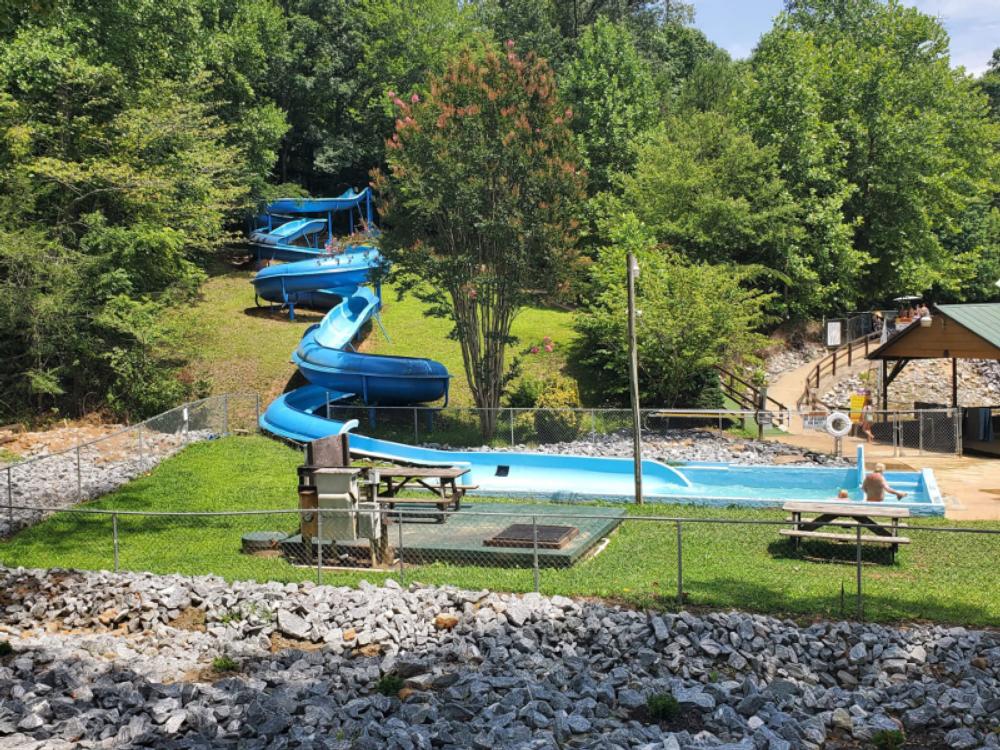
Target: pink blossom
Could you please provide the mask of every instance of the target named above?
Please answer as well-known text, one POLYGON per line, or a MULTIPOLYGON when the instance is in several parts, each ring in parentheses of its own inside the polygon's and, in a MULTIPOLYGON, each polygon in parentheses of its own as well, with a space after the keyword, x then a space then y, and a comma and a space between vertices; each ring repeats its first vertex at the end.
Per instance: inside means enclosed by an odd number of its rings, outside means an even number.
POLYGON ((552 342, 552 341, 551 337, 547 336, 543 337, 543 343, 548 343, 552 342))
POLYGON ((532 346, 530 350, 531 354, 538 354, 540 350, 538 346, 532 346))
POLYGON ((388 98, 393 99, 397 98, 396 97, 396 93, 395 92, 390 90, 387 93, 388 98))
POLYGON ((554 347, 552 343, 546 343, 544 347, 547 353, 548 352, 552 352, 554 349, 554 347))
POLYGON ((420 98, 418 94, 414 93, 411 97, 411 102, 415 104, 419 102, 420 98))
POLYGON ((393 99, 393 104, 398 107, 402 107, 404 104, 402 100, 397 97, 393 99))
POLYGON ((513 49, 515 45, 515 43, 513 39, 507 39, 505 43, 507 48, 509 49, 513 49))

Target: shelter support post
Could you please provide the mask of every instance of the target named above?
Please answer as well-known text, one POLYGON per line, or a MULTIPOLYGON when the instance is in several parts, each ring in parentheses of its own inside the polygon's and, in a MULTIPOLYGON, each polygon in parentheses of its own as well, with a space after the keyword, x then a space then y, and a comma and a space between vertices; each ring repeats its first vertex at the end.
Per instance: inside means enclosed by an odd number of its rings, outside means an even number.
POLYGON ((952 357, 952 408, 958 408, 958 394, 957 371, 957 358, 952 357))

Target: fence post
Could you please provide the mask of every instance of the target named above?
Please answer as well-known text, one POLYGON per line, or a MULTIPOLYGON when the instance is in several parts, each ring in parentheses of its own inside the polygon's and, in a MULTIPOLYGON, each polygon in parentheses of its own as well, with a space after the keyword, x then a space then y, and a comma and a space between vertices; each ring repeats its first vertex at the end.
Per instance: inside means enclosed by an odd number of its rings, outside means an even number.
POLYGON ((82 492, 81 461, 81 452, 79 440, 77 440, 75 451, 76 457, 77 496, 78 502, 82 501, 83 497, 82 492))
POLYGON ((836 377, 836 370, 838 349, 834 349, 832 353, 832 375, 836 377))
POLYGON ((857 595, 856 612, 858 621, 863 620, 862 578, 862 558, 861 535, 861 523, 856 524, 856 566, 857 588, 857 595))
POLYGON ((9 522, 8 534, 13 534, 13 507, 12 484, 12 469, 8 466, 6 470, 7 478, 8 515, 8 524, 9 522))
POLYGON ((922 456, 924 453, 924 439, 923 416, 924 412, 921 410, 917 410, 918 420, 918 454, 922 456))
POLYGON ((512 448, 515 444, 515 423, 514 425, 515 416, 513 407, 509 408, 510 426, 510 438, 512 448))
POLYGON ((321 582, 321 574, 323 555, 323 550, 322 543, 323 539, 322 534, 322 513, 319 504, 317 504, 317 537, 316 541, 317 549, 316 561, 317 559, 316 580, 318 586, 321 582))
POLYGON ((117 513, 112 513, 113 535, 113 545, 114 567, 114 571, 115 573, 119 572, 119 544, 118 521, 117 513))
POLYGON ((595 408, 590 410, 591 416, 591 443, 596 445, 597 439, 597 433, 596 412, 595 408))
POLYGON ((138 437, 139 459, 140 471, 144 470, 145 466, 144 449, 143 427, 143 423, 139 423, 138 428, 137 426, 138 437))
POLYGON ((325 418, 329 420, 330 418, 330 398, 328 390, 324 392, 325 398, 325 418))
POLYGON ((229 435, 229 418, 228 397, 228 393, 223 395, 223 435, 229 435))
POLYGON ((414 438, 414 444, 417 444, 419 441, 418 418, 417 407, 413 406, 413 416, 414 438))
POLYGON ((957 456, 961 456, 963 451, 962 446, 962 431, 961 408, 956 408, 954 411, 955 449, 957 456))
POLYGON ((676 524, 677 550, 677 601, 679 606, 683 606, 683 581, 682 558, 682 522, 677 519, 676 524))
POLYGON ((399 568, 400 583, 403 584, 405 581, 405 565, 403 557, 403 524, 402 509, 397 511, 397 552, 399 568))
POLYGON ((259 393, 255 393, 255 430, 259 431, 260 419, 261 402, 259 393))
POLYGON ((532 516, 533 555, 533 571, 534 589, 536 593, 540 593, 540 578, 538 552, 538 541, 537 520, 536 516, 532 516))

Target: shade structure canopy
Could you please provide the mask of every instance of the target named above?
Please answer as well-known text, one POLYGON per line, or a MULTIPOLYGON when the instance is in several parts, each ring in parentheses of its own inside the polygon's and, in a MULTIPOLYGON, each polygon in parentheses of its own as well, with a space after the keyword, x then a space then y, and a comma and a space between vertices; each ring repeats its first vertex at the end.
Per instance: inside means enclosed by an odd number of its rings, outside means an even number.
POLYGON ((883 406, 887 402, 887 387, 911 359, 952 359, 952 406, 957 407, 957 359, 1000 359, 1000 303, 969 304, 939 305, 935 307, 928 324, 927 320, 916 320, 866 356, 870 359, 883 362, 883 406), (890 372, 887 364, 891 361, 893 366, 890 372))

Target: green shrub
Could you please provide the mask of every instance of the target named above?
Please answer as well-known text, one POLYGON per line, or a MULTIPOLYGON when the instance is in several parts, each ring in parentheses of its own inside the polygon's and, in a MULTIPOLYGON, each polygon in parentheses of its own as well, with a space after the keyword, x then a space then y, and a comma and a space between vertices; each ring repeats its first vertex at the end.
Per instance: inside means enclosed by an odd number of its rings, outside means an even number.
POLYGON ((399 676, 395 674, 386 674, 375 684, 375 690, 379 693, 386 696, 392 696, 397 695, 404 686, 404 680, 399 676))
POLYGON ((212 669, 216 672, 229 672, 236 671, 239 667, 238 663, 233 659, 226 655, 222 655, 213 659, 212 664, 212 669))
POLYGON ((537 410, 534 416, 535 428, 540 442, 565 441, 574 439, 579 435, 584 423, 584 414, 580 411, 568 411, 580 408, 580 398, 576 382, 565 376, 557 374, 547 378, 536 404, 537 410))
POLYGON ((542 379, 530 376, 524 376, 518 380, 516 384, 507 395, 507 406, 514 408, 535 408, 543 392, 545 384, 542 379))
POLYGON ((905 740, 905 736, 903 732, 898 730, 880 730, 874 733, 871 739, 871 746, 877 750, 899 750, 904 746, 905 740))
POLYGON ((9 655, 13 652, 13 648, 8 640, 0 641, 0 657, 4 657, 9 655))
POLYGON ((680 704, 672 694, 668 693, 658 693, 652 695, 647 698, 646 708, 650 719, 657 721, 671 721, 677 718, 680 712, 680 704))

